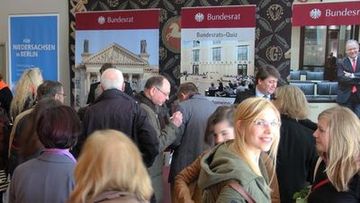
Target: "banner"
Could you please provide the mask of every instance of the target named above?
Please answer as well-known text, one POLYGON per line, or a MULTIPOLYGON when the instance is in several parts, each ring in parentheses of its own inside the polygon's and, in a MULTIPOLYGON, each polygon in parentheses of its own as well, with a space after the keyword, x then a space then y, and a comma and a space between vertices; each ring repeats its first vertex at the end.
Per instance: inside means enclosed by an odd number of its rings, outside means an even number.
POLYGON ((103 63, 110 63, 123 73, 125 80, 129 82, 133 90, 138 91, 142 90, 146 80, 150 77, 159 73, 159 23, 160 9, 146 9, 142 10, 129 10, 101 12, 88 12, 76 14, 76 30, 75 53, 75 94, 75 107, 85 106, 91 84, 100 80, 100 75, 99 71, 103 63))
POLYGON ((181 71, 182 75, 181 82, 192 82, 196 84, 200 93, 209 97, 209 99, 215 101, 214 97, 223 97, 220 103, 225 103, 232 104, 236 95, 236 91, 243 91, 251 82, 251 78, 254 74, 255 31, 256 21, 255 17, 256 5, 250 5, 248 6, 205 7, 183 8, 181 14, 181 71))
POLYGON ((58 55, 59 57, 59 52, 58 15, 56 14, 42 15, 9 15, 9 62, 10 84, 12 88, 23 72, 24 70, 33 67, 39 67, 45 80, 58 80, 59 64, 58 55))
POLYGON ((332 25, 353 25, 360 24, 360 1, 348 1, 350 2, 343 1, 345 2, 327 3, 315 3, 297 4, 293 4, 293 18, 292 20, 293 26, 309 26, 332 25))

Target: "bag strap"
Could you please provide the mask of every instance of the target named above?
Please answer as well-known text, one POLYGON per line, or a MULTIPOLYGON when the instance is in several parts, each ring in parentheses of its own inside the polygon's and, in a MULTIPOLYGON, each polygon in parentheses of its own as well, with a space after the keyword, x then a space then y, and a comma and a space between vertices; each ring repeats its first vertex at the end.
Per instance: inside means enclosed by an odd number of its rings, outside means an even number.
POLYGON ((239 193, 240 193, 243 198, 249 203, 256 203, 254 199, 251 196, 238 182, 234 181, 230 181, 228 185, 239 193))

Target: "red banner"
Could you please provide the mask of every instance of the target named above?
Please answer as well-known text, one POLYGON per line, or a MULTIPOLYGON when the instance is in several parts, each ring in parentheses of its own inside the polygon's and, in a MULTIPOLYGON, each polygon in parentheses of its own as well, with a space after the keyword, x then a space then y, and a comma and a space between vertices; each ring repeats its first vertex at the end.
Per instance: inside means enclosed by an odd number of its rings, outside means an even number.
POLYGON ((159 21, 160 9, 144 9, 142 10, 137 10, 117 11, 95 12, 90 12, 76 13, 76 30, 108 30, 131 29, 154 29, 159 28, 159 21))
POLYGON ((309 26, 332 25, 351 25, 360 24, 360 1, 353 1, 349 2, 325 3, 315 3, 293 4, 293 17, 292 22, 293 26, 309 26))
POLYGON ((228 28, 251 27, 256 27, 256 21, 255 17, 256 13, 256 5, 248 5, 246 6, 233 6, 211 7, 199 7, 183 8, 181 12, 181 27, 184 28, 228 28))

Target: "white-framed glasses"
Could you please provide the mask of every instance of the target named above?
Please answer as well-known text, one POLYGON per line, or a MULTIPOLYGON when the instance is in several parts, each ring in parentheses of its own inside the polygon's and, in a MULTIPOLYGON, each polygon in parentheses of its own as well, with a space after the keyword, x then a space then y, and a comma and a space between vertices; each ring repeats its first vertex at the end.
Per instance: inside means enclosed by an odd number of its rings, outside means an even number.
POLYGON ((264 119, 257 119, 252 122, 257 126, 265 127, 268 126, 275 127, 279 127, 281 124, 282 123, 276 120, 270 121, 268 121, 264 119))

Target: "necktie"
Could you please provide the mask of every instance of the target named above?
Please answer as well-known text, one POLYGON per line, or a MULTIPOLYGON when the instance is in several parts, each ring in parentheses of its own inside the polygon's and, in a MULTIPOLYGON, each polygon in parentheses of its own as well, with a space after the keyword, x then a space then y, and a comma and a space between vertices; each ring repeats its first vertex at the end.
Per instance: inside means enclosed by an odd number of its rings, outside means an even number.
MULTIPOLYGON (((352 67, 354 74, 356 70, 356 61, 354 57, 352 60, 352 67)), ((357 88, 354 84, 352 87, 352 93, 355 93, 357 90, 357 88)))

